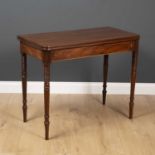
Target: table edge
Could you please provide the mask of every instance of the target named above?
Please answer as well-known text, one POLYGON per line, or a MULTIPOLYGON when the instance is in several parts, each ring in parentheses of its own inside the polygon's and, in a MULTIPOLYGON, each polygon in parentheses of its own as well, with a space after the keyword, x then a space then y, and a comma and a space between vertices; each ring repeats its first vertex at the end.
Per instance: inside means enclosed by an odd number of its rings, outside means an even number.
POLYGON ((34 42, 29 42, 31 41, 26 40, 23 38, 19 36, 17 36, 17 38, 20 42, 21 43, 25 44, 32 47, 42 51, 48 51, 59 50, 71 48, 82 47, 88 46, 92 46, 104 44, 119 42, 126 41, 130 41, 134 40, 132 41, 138 40, 140 39, 140 35, 136 34, 134 36, 122 38, 111 39, 92 42, 84 43, 70 45, 60 46, 50 47, 52 46, 42 46, 34 42))

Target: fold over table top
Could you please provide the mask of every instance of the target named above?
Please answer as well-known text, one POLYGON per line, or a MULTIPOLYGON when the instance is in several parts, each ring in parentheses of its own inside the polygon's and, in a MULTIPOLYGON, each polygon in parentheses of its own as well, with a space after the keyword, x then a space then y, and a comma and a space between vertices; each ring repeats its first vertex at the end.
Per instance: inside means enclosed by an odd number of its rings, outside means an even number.
POLYGON ((88 46, 101 44, 113 42, 117 42, 121 41, 139 39, 139 35, 134 33, 129 32, 114 28, 110 27, 103 27, 99 28, 94 28, 77 30, 67 31, 57 32, 41 33, 35 34, 31 34, 19 35, 18 38, 21 42, 30 46, 37 49, 44 51, 48 51, 60 49, 65 49, 69 48, 78 47, 88 46))

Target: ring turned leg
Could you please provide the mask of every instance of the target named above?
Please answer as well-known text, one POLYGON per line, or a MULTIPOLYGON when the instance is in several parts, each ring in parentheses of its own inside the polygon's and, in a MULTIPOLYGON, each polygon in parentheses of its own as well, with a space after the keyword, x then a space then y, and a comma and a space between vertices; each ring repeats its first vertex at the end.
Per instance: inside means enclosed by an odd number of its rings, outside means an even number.
POLYGON ((106 101, 106 97, 107 89, 106 91, 107 83, 108 69, 108 60, 109 56, 107 55, 105 55, 104 58, 104 67, 103 65, 104 70, 103 73, 104 71, 103 76, 103 93, 102 91, 103 99, 103 105, 105 105, 106 101))
POLYGON ((27 120, 27 55, 25 53, 21 53, 21 61, 22 65, 21 63, 22 67, 22 88, 23 102, 23 108, 22 106, 23 112, 23 121, 26 122, 27 120))
POLYGON ((138 40, 136 43, 136 47, 134 51, 132 53, 132 61, 131 76, 131 82, 130 95, 129 110, 129 118, 132 119, 133 118, 133 114, 134 102, 134 95, 135 89, 136 77, 137 67, 138 53, 138 40))
POLYGON ((45 126, 45 140, 48 140, 49 138, 49 123, 50 125, 49 118, 49 110, 50 94, 50 62, 48 62, 44 61, 44 106, 45 112, 44 116, 45 120, 44 122, 45 126))

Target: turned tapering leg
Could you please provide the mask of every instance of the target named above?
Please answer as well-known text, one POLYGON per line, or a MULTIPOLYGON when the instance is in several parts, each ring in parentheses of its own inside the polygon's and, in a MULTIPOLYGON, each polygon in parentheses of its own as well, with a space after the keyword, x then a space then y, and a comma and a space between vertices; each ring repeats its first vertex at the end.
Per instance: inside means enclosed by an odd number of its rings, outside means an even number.
POLYGON ((23 121, 26 122, 27 120, 27 55, 25 53, 21 53, 21 59, 22 73, 22 88, 23 102, 23 108, 22 106, 23 112, 23 121))
POLYGON ((106 91, 107 84, 108 70, 108 60, 109 56, 107 55, 105 55, 104 58, 104 62, 103 66, 104 64, 103 69, 104 67, 103 76, 103 93, 102 91, 103 99, 103 103, 105 106, 106 101, 106 97, 107 89, 106 91))
POLYGON ((49 138, 49 123, 50 125, 49 118, 49 111, 50 95, 50 62, 46 61, 44 63, 44 108, 45 112, 44 116, 45 120, 44 122, 45 126, 45 139, 48 140, 49 138))
POLYGON ((136 41, 135 44, 135 49, 132 53, 132 60, 131 75, 131 82, 130 95, 129 110, 129 118, 132 119, 133 117, 134 100, 135 85, 136 81, 137 66, 138 56, 138 41, 136 41))

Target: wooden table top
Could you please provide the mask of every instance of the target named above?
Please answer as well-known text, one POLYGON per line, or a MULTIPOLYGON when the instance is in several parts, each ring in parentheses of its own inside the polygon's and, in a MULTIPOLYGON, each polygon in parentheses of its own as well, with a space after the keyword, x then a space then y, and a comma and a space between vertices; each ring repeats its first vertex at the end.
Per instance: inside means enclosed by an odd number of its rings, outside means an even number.
POLYGON ((103 44, 108 42, 108 43, 116 41, 116 42, 130 40, 138 39, 139 37, 139 35, 134 33, 129 32, 114 28, 110 27, 103 27, 99 28, 95 28, 76 30, 69 31, 55 32, 43 33, 35 34, 31 34, 19 35, 18 38, 21 42, 38 49, 40 50, 47 51, 59 49, 65 49, 73 47, 80 47, 94 45, 103 44))

